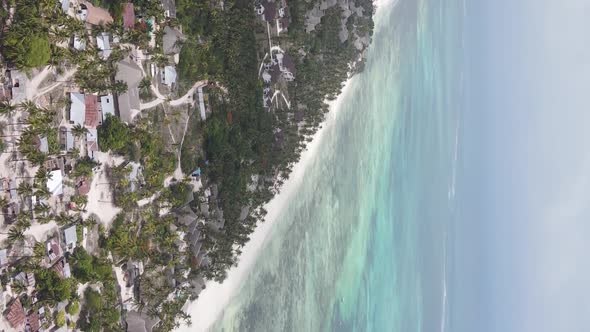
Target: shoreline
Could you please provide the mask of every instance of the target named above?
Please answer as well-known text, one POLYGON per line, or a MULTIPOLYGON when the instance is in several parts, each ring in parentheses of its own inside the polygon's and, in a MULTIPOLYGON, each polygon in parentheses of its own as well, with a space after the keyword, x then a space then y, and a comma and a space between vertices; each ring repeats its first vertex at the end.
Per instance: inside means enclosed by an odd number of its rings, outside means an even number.
POLYGON ((192 319, 192 326, 181 325, 176 331, 207 331, 218 319, 223 313, 224 309, 236 295, 257 259, 260 251, 266 243, 278 217, 288 203, 291 197, 299 187, 307 169, 317 153, 327 128, 334 125, 340 111, 344 97, 350 92, 356 75, 345 81, 341 91, 336 99, 328 103, 330 109, 323 124, 313 136, 312 140, 303 151, 299 160, 294 166, 290 175, 281 188, 280 192, 264 207, 268 211, 264 222, 260 223, 251 235, 250 240, 244 247, 237 266, 229 270, 226 280, 222 284, 212 281, 208 281, 205 288, 201 293, 198 299, 188 304, 185 310, 191 317, 198 317, 198 319, 192 319))
MULTIPOLYGON (((262 223, 257 226, 244 247, 237 266, 229 270, 226 280, 221 284, 212 281, 208 281, 205 288, 201 293, 198 299, 185 305, 185 312, 191 316, 192 321, 190 326, 182 325, 174 330, 181 332, 207 331, 222 315, 225 309, 237 295, 259 256, 259 252, 267 242, 279 215, 283 211, 289 200, 299 187, 306 171, 318 152, 327 128, 333 126, 340 112, 343 100, 351 90, 357 75, 353 75, 344 82, 340 93, 336 99, 328 103, 330 109, 325 120, 303 152, 298 162, 294 165, 293 170, 281 188, 279 194, 275 195, 269 203, 264 206, 268 213, 262 223)), ((384 8, 397 5, 398 0, 374 0, 376 10, 373 17, 376 24, 384 8)))

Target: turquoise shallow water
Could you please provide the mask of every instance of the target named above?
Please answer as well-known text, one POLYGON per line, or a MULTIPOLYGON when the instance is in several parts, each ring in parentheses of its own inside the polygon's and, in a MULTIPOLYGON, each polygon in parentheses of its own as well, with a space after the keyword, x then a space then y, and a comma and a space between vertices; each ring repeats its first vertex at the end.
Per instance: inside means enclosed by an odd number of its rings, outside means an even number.
POLYGON ((327 128, 317 155, 307 169, 305 178, 274 226, 271 239, 262 250, 256 263, 236 296, 212 329, 231 331, 438 331, 444 323, 445 310, 446 239, 453 216, 453 191, 456 135, 459 119, 456 104, 459 79, 457 60, 460 46, 459 8, 455 1, 426 1, 400 0, 395 7, 390 5, 379 9, 374 39, 365 72, 354 79, 334 125, 327 128))

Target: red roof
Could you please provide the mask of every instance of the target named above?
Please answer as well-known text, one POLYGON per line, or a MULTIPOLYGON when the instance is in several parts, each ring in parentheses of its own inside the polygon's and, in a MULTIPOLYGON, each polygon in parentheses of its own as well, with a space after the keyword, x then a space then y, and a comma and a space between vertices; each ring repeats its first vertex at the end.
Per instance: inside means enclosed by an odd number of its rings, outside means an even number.
POLYGON ((63 268, 64 270, 64 264, 63 260, 59 260, 53 267, 52 269, 62 278, 64 277, 63 268))
POLYGON ((132 29, 134 27, 135 23, 135 18, 134 7, 132 3, 125 3, 123 9, 123 24, 124 28, 128 29, 132 29))
POLYGON ((98 97, 95 95, 85 95, 85 125, 89 127, 95 128, 99 124, 98 101, 98 97))
POLYGON ((79 195, 85 195, 89 192, 90 188, 90 185, 87 179, 85 178, 81 178, 79 181, 77 190, 79 195))
POLYGON ((39 331, 40 327, 40 324, 38 315, 34 310, 28 317, 28 323, 30 327, 30 331, 32 332, 36 332, 39 331))
POLYGON ((8 320, 12 327, 18 327, 24 323, 25 319, 25 313, 21 303, 19 299, 17 297, 11 304, 9 307, 9 310, 6 316, 8 320))

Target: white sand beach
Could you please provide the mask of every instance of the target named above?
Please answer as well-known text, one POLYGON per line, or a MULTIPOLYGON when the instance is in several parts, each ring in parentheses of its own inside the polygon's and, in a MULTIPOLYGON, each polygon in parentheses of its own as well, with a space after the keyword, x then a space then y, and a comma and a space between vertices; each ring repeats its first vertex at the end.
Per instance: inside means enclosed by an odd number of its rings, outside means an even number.
POLYGON ((289 178, 281 188, 281 192, 272 199, 265 207, 268 212, 265 221, 258 226, 243 249, 240 257, 238 266, 230 270, 226 280, 221 284, 214 282, 208 282, 205 288, 201 293, 197 301, 190 303, 186 309, 192 318, 192 326, 182 326, 176 331, 206 331, 219 317, 225 308, 240 288, 257 258, 260 251, 266 242, 275 222, 296 191, 305 175, 308 166, 313 161, 321 146, 323 136, 327 127, 333 124, 338 114, 343 97, 347 94, 353 84, 354 78, 346 82, 339 97, 330 104, 330 111, 322 127, 314 136, 312 142, 308 144, 307 149, 302 153, 300 161, 295 165, 289 178))

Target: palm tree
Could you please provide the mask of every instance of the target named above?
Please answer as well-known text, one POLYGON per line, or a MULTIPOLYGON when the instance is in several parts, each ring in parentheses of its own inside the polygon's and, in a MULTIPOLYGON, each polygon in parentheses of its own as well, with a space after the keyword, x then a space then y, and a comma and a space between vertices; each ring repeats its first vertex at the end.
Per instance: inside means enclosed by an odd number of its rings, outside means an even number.
POLYGON ((4 102, 0 102, 0 115, 4 116, 8 118, 12 117, 12 116, 16 109, 16 107, 11 104, 7 101, 2 101, 4 102))
POLYGON ((22 281, 18 280, 14 282, 13 282, 11 286, 13 293, 18 296, 19 295, 22 293, 26 292, 27 288, 27 287, 22 281))
POLYGON ((78 138, 80 138, 87 134, 89 132, 87 128, 86 128, 80 124, 76 124, 76 125, 72 127, 71 131, 74 136, 78 138))
POLYGON ((26 101, 21 102, 18 106, 21 110, 26 112, 30 114, 33 114, 37 112, 38 111, 38 107, 37 106, 34 102, 30 100, 26 100, 26 101))
POLYGON ((50 197, 51 195, 51 193, 47 187, 48 186, 43 185, 35 189, 35 195, 39 197, 40 198, 44 198, 46 199, 50 197))
POLYGON ((9 201, 6 197, 2 196, 1 198, 0 196, 0 210, 2 210, 6 209, 9 205, 9 201))
POLYGON ((24 232, 25 231, 22 227, 16 226, 14 226, 9 230, 8 235, 8 239, 9 243, 13 244, 22 241, 24 241, 25 237, 24 232))
POLYGON ((36 205, 34 209, 35 214, 44 215, 46 215, 51 210, 50 206, 44 203, 40 203, 36 205))
POLYGON ((18 185, 17 190, 18 194, 25 197, 30 196, 33 194, 33 188, 31 184, 27 182, 22 182, 18 185))

